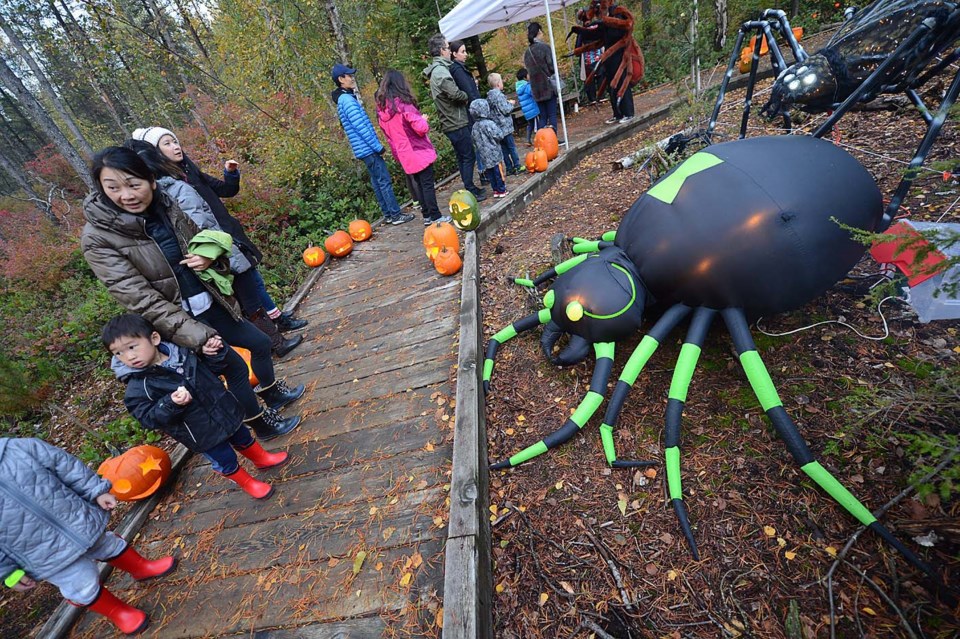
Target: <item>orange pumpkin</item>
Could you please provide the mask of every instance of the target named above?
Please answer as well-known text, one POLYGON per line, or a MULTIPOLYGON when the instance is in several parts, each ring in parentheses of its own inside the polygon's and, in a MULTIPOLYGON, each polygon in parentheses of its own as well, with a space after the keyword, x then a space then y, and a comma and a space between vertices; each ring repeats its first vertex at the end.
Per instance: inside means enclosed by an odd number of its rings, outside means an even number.
POLYGON ((459 252, 459 239, 455 228, 452 224, 445 222, 436 222, 425 228, 423 239, 423 243, 427 257, 433 262, 437 255, 444 247, 449 248, 455 253, 459 252))
POLYGON ((557 157, 559 153, 559 146, 557 136, 553 128, 549 127, 538 129, 534 139, 534 147, 542 149, 546 152, 547 160, 551 161, 557 157))
POLYGON ((252 370, 252 355, 249 350, 241 347, 231 346, 231 348, 239 354, 246 364, 248 371, 248 377, 251 387, 255 387, 259 384, 259 380, 252 370))
POLYGON ((546 153, 543 149, 535 148, 534 150, 528 153, 525 162, 529 172, 542 172, 546 170, 548 165, 548 158, 546 153))
POLYGON ((325 260, 325 253, 320 247, 310 246, 303 253, 303 260, 306 265, 312 267, 317 267, 323 264, 325 260))
POLYGON ((434 265, 438 273, 442 275, 449 276, 459 272, 462 266, 462 261, 457 252, 448 247, 443 247, 437 255, 434 261, 434 265))
POLYGON ((349 234, 353 240, 358 242, 367 240, 371 237, 373 232, 370 223, 365 220, 357 219, 350 222, 348 229, 349 234))
POLYGON ((333 257, 342 258, 349 254, 353 248, 353 241, 350 235, 346 232, 342 230, 338 230, 326 239, 324 245, 326 249, 333 257))
POLYGON ((156 492, 169 477, 171 472, 171 461, 165 450, 149 445, 142 445, 132 448, 119 456, 106 459, 97 470, 98 474, 112 483, 110 492, 118 499, 124 501, 132 501, 145 498, 156 492))

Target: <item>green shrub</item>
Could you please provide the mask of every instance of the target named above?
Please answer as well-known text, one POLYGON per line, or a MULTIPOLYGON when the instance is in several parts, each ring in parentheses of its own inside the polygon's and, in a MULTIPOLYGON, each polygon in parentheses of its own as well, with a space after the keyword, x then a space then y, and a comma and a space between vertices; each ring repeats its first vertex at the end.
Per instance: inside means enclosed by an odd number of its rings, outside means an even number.
POLYGON ((135 418, 129 415, 124 415, 98 428, 96 432, 96 437, 88 437, 81 446, 77 456, 88 465, 96 467, 110 456, 137 445, 156 443, 162 439, 162 435, 158 432, 142 428, 135 418))

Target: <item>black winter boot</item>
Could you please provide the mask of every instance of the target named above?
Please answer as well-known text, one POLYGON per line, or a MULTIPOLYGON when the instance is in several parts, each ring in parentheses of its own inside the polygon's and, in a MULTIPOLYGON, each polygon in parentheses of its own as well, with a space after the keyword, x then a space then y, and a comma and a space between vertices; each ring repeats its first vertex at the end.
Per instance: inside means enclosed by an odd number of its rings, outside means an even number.
POLYGON ((269 388, 256 387, 255 391, 266 404, 271 408, 275 410, 279 410, 285 406, 302 397, 305 391, 305 386, 301 384, 293 388, 288 387, 283 380, 278 379, 269 388))
POLYGON ((292 312, 283 312, 275 321, 277 327, 280 331, 285 332, 296 330, 304 327, 308 324, 307 320, 296 318, 294 318, 292 312))
POLYGON ((301 423, 301 416, 296 416, 284 419, 277 411, 271 408, 265 408, 261 414, 256 417, 244 420, 244 424, 252 427, 258 439, 262 441, 266 441, 291 432, 301 423))
POLYGON ((261 307, 250 317, 250 321, 270 338, 273 354, 279 358, 281 358, 290 352, 303 341, 303 335, 298 335, 289 339, 284 338, 273 321, 261 307))

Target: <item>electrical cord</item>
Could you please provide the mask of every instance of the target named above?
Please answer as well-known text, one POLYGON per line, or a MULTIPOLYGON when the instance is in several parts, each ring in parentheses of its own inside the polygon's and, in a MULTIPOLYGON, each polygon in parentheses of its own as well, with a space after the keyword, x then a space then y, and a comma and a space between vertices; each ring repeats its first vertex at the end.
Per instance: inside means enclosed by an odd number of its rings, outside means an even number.
POLYGON ((763 329, 760 324, 763 318, 759 317, 755 325, 762 334, 773 337, 781 337, 808 330, 817 326, 829 324, 838 324, 851 330, 863 339, 874 341, 881 341, 887 338, 890 333, 887 320, 881 309, 882 304, 888 300, 895 299, 905 301, 901 298, 892 295, 884 298, 877 304, 877 311, 883 323, 884 333, 880 336, 870 336, 860 332, 857 328, 852 325, 840 320, 826 320, 781 333, 772 333, 763 329))

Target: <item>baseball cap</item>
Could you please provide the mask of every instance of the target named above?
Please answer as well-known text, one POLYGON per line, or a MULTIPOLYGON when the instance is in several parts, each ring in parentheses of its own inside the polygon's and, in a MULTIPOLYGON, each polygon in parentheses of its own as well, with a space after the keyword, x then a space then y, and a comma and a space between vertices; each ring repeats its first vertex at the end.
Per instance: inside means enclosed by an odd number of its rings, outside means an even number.
POLYGON ((339 63, 333 66, 331 74, 333 79, 335 83, 338 79, 338 78, 344 75, 354 75, 356 72, 356 70, 347 66, 339 63))

